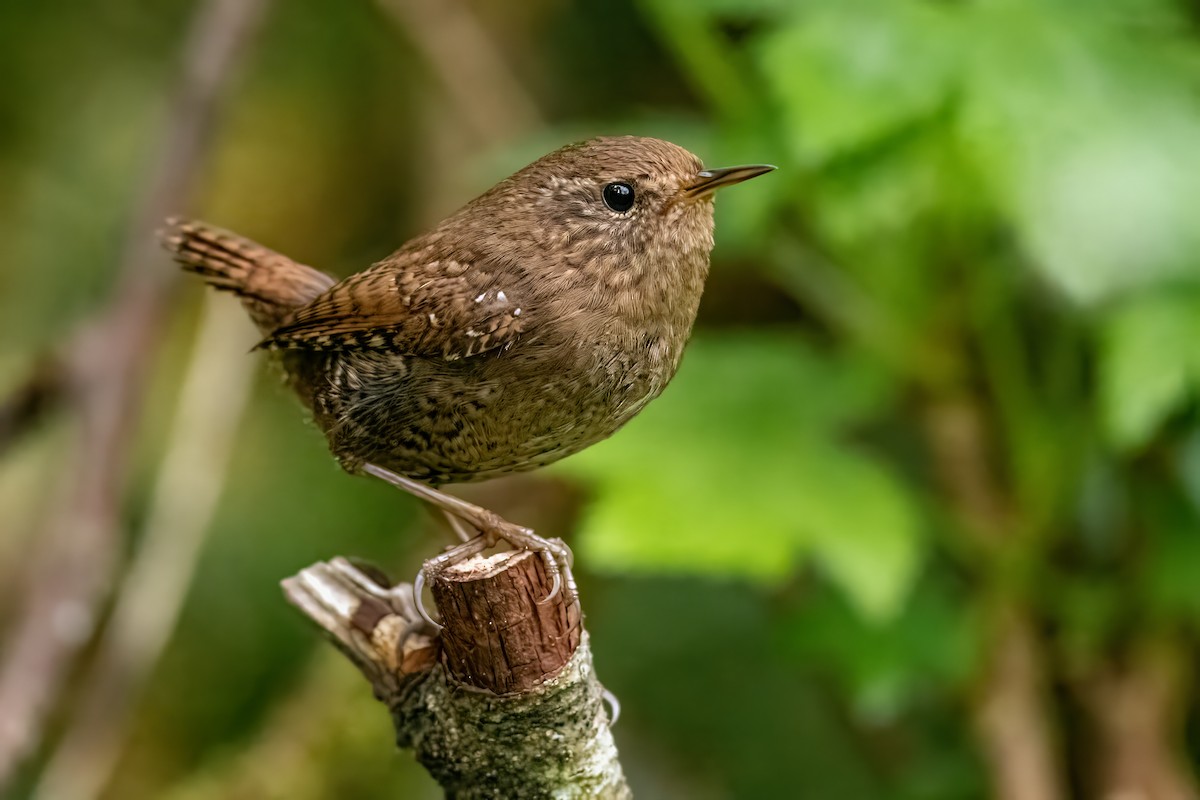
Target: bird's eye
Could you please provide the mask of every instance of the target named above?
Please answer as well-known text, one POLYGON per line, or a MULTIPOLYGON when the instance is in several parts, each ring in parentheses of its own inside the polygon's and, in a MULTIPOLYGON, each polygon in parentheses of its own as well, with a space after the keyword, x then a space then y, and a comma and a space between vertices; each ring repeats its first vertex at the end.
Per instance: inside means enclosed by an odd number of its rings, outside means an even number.
POLYGON ((625 213, 633 207, 635 198, 633 186, 624 182, 614 182, 606 185, 603 190, 603 198, 606 205, 611 209, 619 213, 625 213))

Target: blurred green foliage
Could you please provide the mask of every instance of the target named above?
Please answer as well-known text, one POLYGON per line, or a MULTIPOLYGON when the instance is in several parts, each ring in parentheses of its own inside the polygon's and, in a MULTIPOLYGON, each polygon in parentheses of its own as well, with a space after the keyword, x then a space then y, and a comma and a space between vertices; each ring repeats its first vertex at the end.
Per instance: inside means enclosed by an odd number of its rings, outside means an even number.
POLYGON ((629 425, 629 431, 562 465, 567 472, 590 478, 599 496, 581 521, 581 554, 593 568, 646 571, 680 570, 721 575, 742 575, 778 583, 791 577, 802 557, 813 557, 869 616, 891 615, 902 602, 918 561, 918 515, 906 490, 889 471, 845 442, 844 432, 888 402, 887 378, 869 362, 818 355, 784 332, 706 336, 693 343, 677 381, 667 394, 629 425))
MULTIPOLYGON (((517 166, 569 140, 601 133, 635 133, 677 140, 713 164, 770 161, 779 171, 720 197, 711 288, 677 382, 622 433, 554 469, 587 492, 573 542, 600 675, 626 706, 616 737, 635 788, 645 797, 956 798, 983 796, 997 768, 973 740, 972 707, 996 644, 995 609, 1016 607, 1031 621, 1055 691, 1040 711, 1070 744, 1058 756, 1074 790, 1086 797, 1104 756, 1090 750, 1075 688, 1126 663, 1148 643, 1193 664, 1200 632, 1200 224, 1200 11, 1181 0, 642 0, 468 5, 543 113, 546 124, 506 143, 472 141, 421 52, 371 4, 280 2, 231 111, 200 207, 205 216, 335 272, 357 269, 517 166)), ((277 596, 276 580, 335 552, 365 556, 407 575, 435 543, 413 532, 413 506, 390 490, 340 475, 292 403, 272 385, 255 394, 220 513, 179 628, 145 695, 110 797, 435 797, 419 768, 392 754, 383 713, 277 596)), ((38 350, 108 297, 136 179, 156 141, 190 3, 131 0, 86 6, 57 1, 0 7, 0 385, 16 378, 38 350)), ((198 288, 189 286, 171 326, 147 419, 130 523, 158 462, 157 442, 191 334, 198 288)), ((50 501, 56 438, 45 434, 27 442, 0 467, 1 519, 28 520, 50 501)), ((1163 734, 1186 763, 1196 763, 1200 705, 1189 687, 1173 698, 1180 726, 1163 734)), ((28 541, 24 525, 0 524, 0 560, 14 565, 28 541)))

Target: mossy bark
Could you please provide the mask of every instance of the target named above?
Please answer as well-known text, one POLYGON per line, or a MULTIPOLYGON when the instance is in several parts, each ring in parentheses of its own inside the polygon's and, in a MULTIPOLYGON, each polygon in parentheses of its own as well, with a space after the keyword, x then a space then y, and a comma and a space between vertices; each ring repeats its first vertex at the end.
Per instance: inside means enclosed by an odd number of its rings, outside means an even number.
POLYGON ((452 800, 484 800, 488 798, 531 798, 623 800, 632 797, 620 765, 603 699, 604 691, 596 677, 577 599, 562 591, 548 602, 552 582, 537 554, 519 552, 476 558, 431 574, 432 591, 444 613, 445 630, 434 632, 420 619, 408 583, 389 588, 378 577, 341 559, 315 565, 283 583, 288 598, 325 630, 372 683, 376 695, 391 711, 398 745, 411 750, 452 800))

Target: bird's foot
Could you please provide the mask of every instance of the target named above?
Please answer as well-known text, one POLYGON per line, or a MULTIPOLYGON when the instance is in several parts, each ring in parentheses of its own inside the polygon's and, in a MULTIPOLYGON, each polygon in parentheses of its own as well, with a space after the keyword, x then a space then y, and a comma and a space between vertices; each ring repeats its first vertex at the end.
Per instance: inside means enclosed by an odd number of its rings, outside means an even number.
POLYGON ((427 622, 436 625, 421 603, 421 590, 428 575, 465 560, 503 541, 518 549, 532 550, 541 554, 552 582, 551 591, 540 603, 548 603, 564 590, 568 593, 568 602, 576 596, 576 588, 571 570, 573 558, 570 548, 560 539, 539 537, 533 530, 508 522, 494 512, 373 464, 365 463, 362 468, 364 472, 400 488, 438 508, 477 531, 478 535, 426 562, 413 585, 419 613, 427 622))
POLYGON ((568 604, 578 595, 572 571, 573 555, 569 547, 560 538, 546 538, 536 535, 533 530, 510 523, 487 511, 494 519, 489 528, 467 541, 451 548, 434 558, 426 561, 414 580, 413 591, 417 611, 426 622, 440 629, 440 625, 430 616, 423 604, 422 595, 427 578, 449 567, 462 562, 494 546, 500 541, 505 541, 516 549, 536 551, 542 556, 552 583, 551 591, 538 604, 550 603, 560 592, 565 592, 568 604))
POLYGON ((531 529, 510 523, 493 514, 495 526, 481 529, 481 536, 487 538, 490 547, 498 540, 503 540, 515 548, 538 552, 544 560, 548 574, 552 580, 552 590, 538 603, 547 604, 556 597, 560 591, 566 591, 568 603, 573 600, 577 593, 572 571, 573 563, 573 553, 562 539, 541 537, 531 529))

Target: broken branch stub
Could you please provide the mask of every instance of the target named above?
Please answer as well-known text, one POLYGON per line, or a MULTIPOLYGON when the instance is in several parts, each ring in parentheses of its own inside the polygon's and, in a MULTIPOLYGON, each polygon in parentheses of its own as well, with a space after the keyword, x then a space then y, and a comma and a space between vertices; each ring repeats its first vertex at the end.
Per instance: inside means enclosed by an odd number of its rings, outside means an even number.
POLYGON ((325 630, 371 682, 377 696, 390 709, 399 746, 413 749, 418 759, 452 799, 471 800, 486 798, 597 798, 624 800, 632 796, 622 774, 577 601, 562 591, 545 603, 553 584, 538 554, 515 551, 475 557, 429 574, 432 593, 443 616, 444 630, 435 634, 421 618, 407 583, 389 587, 377 577, 341 558, 312 566, 283 582, 288 599, 325 630))

